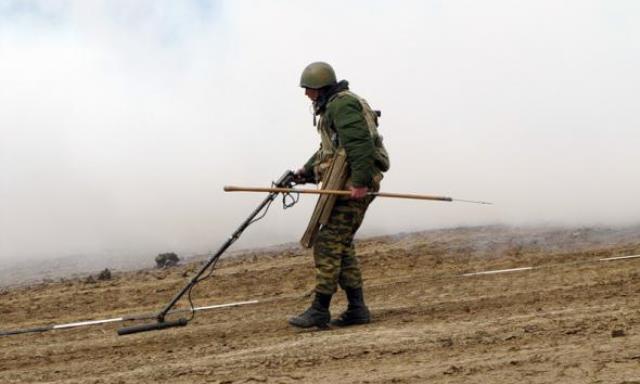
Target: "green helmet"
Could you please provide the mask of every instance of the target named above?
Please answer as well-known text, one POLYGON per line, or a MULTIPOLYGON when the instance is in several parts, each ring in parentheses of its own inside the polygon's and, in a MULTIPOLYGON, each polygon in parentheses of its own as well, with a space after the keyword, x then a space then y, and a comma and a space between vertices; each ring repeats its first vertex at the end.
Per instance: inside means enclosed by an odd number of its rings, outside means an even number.
POLYGON ((300 87, 315 89, 319 89, 329 85, 332 85, 337 83, 336 75, 332 67, 328 64, 324 62, 315 62, 310 64, 303 70, 300 81, 300 87))

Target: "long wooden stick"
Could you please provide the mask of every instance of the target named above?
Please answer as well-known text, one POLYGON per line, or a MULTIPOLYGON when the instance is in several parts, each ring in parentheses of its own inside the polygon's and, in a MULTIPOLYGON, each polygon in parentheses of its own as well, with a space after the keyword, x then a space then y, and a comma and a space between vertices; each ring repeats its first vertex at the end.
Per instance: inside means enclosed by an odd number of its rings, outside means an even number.
MULTIPOLYGON (((311 189, 285 188, 271 188, 251 187, 229 186, 224 186, 224 192, 265 192, 288 193, 314 194, 339 195, 349 196, 351 192, 347 190, 333 190, 311 189)), ((453 202, 451 201, 481 204, 493 204, 489 202, 455 199, 450 197, 440 196, 409 194, 390 193, 382 192, 368 192, 369 196, 409 199, 442 201, 453 202)))

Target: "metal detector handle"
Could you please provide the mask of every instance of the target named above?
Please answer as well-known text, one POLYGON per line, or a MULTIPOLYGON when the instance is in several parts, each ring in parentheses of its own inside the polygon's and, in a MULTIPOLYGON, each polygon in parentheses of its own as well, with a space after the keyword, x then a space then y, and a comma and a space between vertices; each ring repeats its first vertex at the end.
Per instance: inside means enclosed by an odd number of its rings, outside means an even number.
POLYGON ((289 188, 293 186, 295 177, 295 173, 291 170, 287 170, 275 183, 276 187, 283 188, 289 188))

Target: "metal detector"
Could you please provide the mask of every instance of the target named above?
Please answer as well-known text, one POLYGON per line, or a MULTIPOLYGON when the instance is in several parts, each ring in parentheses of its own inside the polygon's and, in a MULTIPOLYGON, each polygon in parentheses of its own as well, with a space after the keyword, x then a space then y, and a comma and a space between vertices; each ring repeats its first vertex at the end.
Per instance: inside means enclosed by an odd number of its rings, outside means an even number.
MULTIPOLYGON (((117 331, 119 335, 124 335, 155 330, 158 330, 187 325, 191 319, 182 318, 172 321, 166 321, 165 317, 180 299, 202 280, 201 277, 210 267, 212 273, 215 265, 221 256, 241 235, 248 226, 265 216, 270 205, 280 192, 271 192, 264 200, 238 228, 232 235, 218 250, 214 255, 210 256, 197 273, 174 297, 155 317, 158 321, 154 323, 121 328, 117 331), (262 211, 262 215, 256 219, 256 218, 262 211)), ((295 175, 292 171, 288 169, 273 185, 277 188, 291 188, 294 184, 295 175)), ((298 200, 286 192, 283 196, 283 206, 286 208, 293 206, 298 200), (287 203, 287 196, 292 200, 287 203)))

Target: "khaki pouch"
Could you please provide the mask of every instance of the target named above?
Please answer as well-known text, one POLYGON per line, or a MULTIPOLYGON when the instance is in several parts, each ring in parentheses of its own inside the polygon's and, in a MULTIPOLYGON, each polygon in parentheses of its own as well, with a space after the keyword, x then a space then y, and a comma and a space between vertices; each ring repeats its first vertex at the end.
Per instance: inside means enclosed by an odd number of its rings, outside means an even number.
MULTIPOLYGON (((336 201, 337 195, 319 195, 316 205, 307 228, 300 241, 301 245, 306 248, 311 248, 315 242, 319 230, 321 225, 327 224, 336 201)), ((348 176, 348 165, 345 150, 340 148, 335 154, 328 169, 325 172, 321 184, 321 189, 334 190, 343 190, 348 176)))

